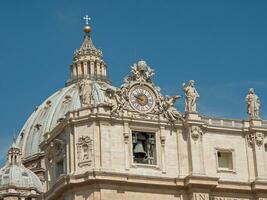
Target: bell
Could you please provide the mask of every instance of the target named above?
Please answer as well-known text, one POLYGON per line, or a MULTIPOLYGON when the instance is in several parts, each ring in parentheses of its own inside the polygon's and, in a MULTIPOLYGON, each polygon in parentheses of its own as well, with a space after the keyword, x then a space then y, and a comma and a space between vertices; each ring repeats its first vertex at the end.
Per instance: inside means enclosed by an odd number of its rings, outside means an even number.
POLYGON ((134 154, 135 158, 145 158, 146 156, 146 152, 144 150, 143 145, 141 141, 138 141, 134 149, 134 154))

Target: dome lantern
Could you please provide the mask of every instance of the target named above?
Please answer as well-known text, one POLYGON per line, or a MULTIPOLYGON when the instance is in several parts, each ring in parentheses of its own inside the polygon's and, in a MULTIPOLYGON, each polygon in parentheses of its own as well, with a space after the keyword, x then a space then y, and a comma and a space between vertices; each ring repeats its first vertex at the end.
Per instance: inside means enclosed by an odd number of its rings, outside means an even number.
POLYGON ((67 85, 80 81, 82 79, 86 79, 98 81, 106 82, 110 83, 107 77, 107 66, 103 59, 103 52, 95 47, 91 38, 91 28, 89 24, 90 19, 87 14, 83 19, 84 19, 86 23, 85 24, 84 31, 85 33, 84 40, 80 48, 75 50, 73 56, 73 62, 71 66, 71 78, 67 83, 67 85))

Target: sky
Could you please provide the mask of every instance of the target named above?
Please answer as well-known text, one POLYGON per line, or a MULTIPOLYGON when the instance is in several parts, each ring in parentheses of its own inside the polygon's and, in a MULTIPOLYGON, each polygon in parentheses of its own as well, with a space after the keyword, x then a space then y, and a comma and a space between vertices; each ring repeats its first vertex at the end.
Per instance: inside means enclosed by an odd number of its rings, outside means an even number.
MULTIPOLYGON (((0 85, 1 96, 0 101, 0 167, 5 161, 7 150, 12 141, 13 133, 18 134, 23 125, 36 106, 40 104, 49 96, 64 86, 65 82, 70 76, 70 66, 74 49, 80 47, 84 35, 83 31, 84 23, 83 16, 87 14, 91 17, 92 38, 96 47, 103 49, 105 61, 108 65, 108 74, 114 85, 119 86, 124 78, 129 72, 131 65, 142 59, 146 61, 156 72, 154 79, 155 84, 161 87, 163 94, 174 95, 183 94, 181 87, 182 83, 192 79, 196 81, 196 87, 200 95, 198 102, 198 111, 202 114, 215 117, 236 119, 246 119, 246 104, 244 99, 249 88, 253 87, 261 100, 261 118, 267 119, 267 9, 267 1, 261 0, 254 1, 240 0, 204 0, 200 1, 160 0, 55 0, 29 0, 25 1, 13 0, 0 0, 0 68, 1 72, 0 85)), ((177 103, 177 109, 183 111, 185 106, 182 100, 177 103)))

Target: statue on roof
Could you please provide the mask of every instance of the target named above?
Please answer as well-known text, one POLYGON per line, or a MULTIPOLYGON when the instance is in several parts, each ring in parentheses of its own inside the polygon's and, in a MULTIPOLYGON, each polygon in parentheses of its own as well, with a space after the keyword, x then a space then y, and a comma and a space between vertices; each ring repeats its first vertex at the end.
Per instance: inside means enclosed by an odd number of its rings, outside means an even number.
POLYGON ((247 108, 247 112, 251 119, 259 119, 260 100, 258 96, 255 93, 254 89, 252 88, 250 88, 246 97, 247 108))
POLYGON ((187 86, 185 83, 182 84, 183 90, 185 94, 186 97, 185 102, 185 111, 188 112, 197 112, 196 105, 196 101, 198 97, 199 99, 199 95, 195 87, 195 82, 194 80, 190 80, 187 86))

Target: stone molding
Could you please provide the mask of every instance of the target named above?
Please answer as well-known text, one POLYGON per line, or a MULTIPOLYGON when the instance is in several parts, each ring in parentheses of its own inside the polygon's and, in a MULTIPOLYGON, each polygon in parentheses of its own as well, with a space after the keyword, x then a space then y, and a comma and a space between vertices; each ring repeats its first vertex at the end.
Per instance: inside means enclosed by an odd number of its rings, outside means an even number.
MULTIPOLYGON (((165 178, 161 177, 149 176, 135 175, 127 173, 114 173, 102 171, 97 171, 95 170, 90 172, 88 171, 82 174, 74 175, 67 175, 58 179, 52 188, 44 194, 44 199, 53 199, 62 194, 62 192, 67 190, 76 186, 89 185, 93 188, 93 185, 98 185, 102 183, 107 185, 108 184, 120 186, 144 187, 149 188, 155 188, 155 186, 158 190, 162 190, 171 189, 178 190, 182 192, 187 192, 189 196, 192 195, 197 198, 191 200, 203 200, 202 197, 206 197, 204 199, 209 195, 210 199, 227 198, 235 200, 239 198, 228 196, 231 194, 244 194, 244 192, 248 194, 255 193, 256 197, 259 191, 260 190, 255 191, 251 184, 244 182, 229 182, 219 181, 219 178, 215 177, 199 176, 188 176, 183 179, 181 178, 165 178), (217 196, 212 193, 220 191, 220 194, 228 194, 229 195, 224 196, 223 195, 217 196)), ((267 195, 267 189, 265 184, 265 187, 261 189, 259 194, 267 195)), ((246 200, 241 198, 240 198, 240 200, 246 200)))

